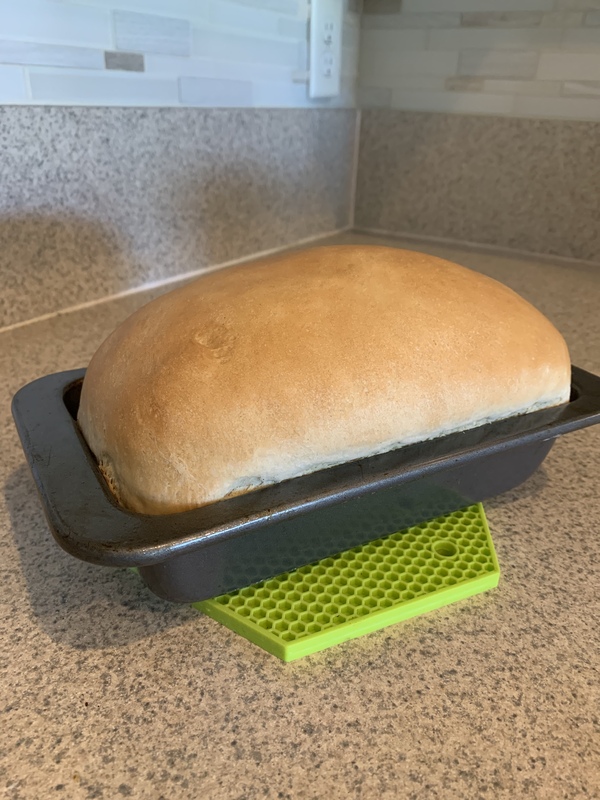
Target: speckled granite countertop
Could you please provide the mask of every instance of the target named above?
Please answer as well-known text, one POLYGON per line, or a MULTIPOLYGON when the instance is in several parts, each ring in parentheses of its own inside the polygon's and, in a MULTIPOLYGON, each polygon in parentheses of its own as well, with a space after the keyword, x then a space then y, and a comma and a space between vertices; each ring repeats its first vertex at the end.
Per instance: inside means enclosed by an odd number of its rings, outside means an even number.
MULTIPOLYGON (((599 664, 600 510, 600 427, 569 435, 557 443, 541 470, 520 489, 485 504, 503 573, 498 589, 286 666, 191 608, 169 605, 150 594, 130 571, 102 569, 76 560, 61 551, 49 536, 10 416, 9 400, 20 385, 45 373, 84 365, 98 344, 120 320, 147 299, 147 295, 127 298, 17 329, 0 336, 1 408, 0 583, 0 796, 10 798, 193 798, 250 800, 254 798, 442 798, 600 798, 599 664)), ((531 300, 559 326, 570 345, 573 363, 600 372, 600 269, 505 257, 411 242, 407 246, 441 254, 501 279, 531 300)))

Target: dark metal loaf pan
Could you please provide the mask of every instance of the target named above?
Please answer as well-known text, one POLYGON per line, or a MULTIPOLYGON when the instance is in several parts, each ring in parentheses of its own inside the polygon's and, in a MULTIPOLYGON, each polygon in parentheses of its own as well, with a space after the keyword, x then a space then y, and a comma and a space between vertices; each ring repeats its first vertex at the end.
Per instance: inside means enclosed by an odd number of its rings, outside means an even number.
POLYGON ((518 416, 338 466, 186 512, 162 516, 141 515, 124 510, 116 502, 105 483, 75 421, 84 369, 48 375, 25 386, 13 398, 13 414, 51 531, 61 547, 80 559, 103 565, 136 566, 148 586, 161 597, 180 602, 197 601, 239 588, 511 489, 529 477, 542 462, 558 435, 600 422, 600 378, 573 367, 571 401, 566 405, 518 416))

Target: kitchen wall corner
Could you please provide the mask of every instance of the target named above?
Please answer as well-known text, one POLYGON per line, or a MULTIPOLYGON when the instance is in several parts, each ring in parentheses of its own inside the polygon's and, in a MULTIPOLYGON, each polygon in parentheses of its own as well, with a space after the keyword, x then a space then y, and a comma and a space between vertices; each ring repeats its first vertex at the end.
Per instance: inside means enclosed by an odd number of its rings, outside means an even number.
POLYGON ((597 218, 600 205, 600 122, 587 121, 510 118, 385 109, 362 110, 355 219, 356 229, 470 242, 533 253, 600 262, 600 229, 597 218))

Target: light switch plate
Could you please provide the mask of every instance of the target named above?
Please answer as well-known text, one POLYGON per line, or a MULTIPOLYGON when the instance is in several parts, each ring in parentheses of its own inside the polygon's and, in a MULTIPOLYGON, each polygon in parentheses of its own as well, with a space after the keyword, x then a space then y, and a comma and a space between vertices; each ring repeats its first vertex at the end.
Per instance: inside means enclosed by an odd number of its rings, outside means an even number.
POLYGON ((312 0, 311 6, 310 29, 310 63, 309 96, 313 98, 334 97, 340 95, 343 12, 343 0, 312 0))

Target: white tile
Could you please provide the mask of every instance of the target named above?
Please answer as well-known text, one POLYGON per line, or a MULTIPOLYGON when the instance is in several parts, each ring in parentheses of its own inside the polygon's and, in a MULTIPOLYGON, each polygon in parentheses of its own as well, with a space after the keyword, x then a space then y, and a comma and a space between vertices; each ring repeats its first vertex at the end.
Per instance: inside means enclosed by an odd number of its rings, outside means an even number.
POLYGON ((564 38, 562 48, 564 50, 584 51, 593 52, 600 52, 600 29, 592 27, 586 28, 575 28, 564 31, 564 38))
POLYGON ((289 84, 278 82, 254 82, 253 87, 254 106, 263 108, 286 107, 298 108, 309 107, 311 104, 308 94, 308 88, 306 84, 289 84))
POLYGON ((18 0, 18 2, 0 2, 0 38, 5 39, 13 39, 43 43, 66 44, 107 48, 111 47, 111 35, 110 16, 107 10, 78 5, 66 5, 44 0, 18 0))
POLYGON ((142 74, 107 73, 99 74, 81 72, 70 73, 63 70, 47 71, 40 68, 30 68, 30 83, 33 100, 48 103, 74 105, 83 105, 168 106, 179 105, 177 82, 173 79, 151 79, 142 74))
POLYGON ((593 96, 600 97, 600 81, 583 81, 579 82, 571 81, 566 81, 563 85, 563 95, 568 96, 593 96))
POLYGON ((553 80, 600 80, 600 53, 566 53, 541 53, 537 75, 538 79, 553 80))
POLYGON ((458 74, 462 75, 503 78, 522 78, 529 79, 535 77, 539 54, 533 51, 521 51, 473 49, 460 52, 458 74))
POLYGON ((217 78, 187 77, 180 77, 179 82, 179 93, 181 105, 192 106, 215 107, 245 107, 252 106, 253 102, 252 83, 248 81, 229 80, 217 78))
POLYGON ((541 96, 558 96, 560 93, 561 85, 561 81, 520 80, 484 79, 483 84, 483 90, 487 93, 496 93, 516 95, 541 96))
POLYGON ((225 0, 214 0, 211 4, 208 19, 210 24, 223 27, 256 33, 268 36, 278 34, 278 16, 273 10, 247 6, 225 0))
POLYGON ((295 70, 290 67, 257 63, 226 61, 212 59, 190 58, 148 54, 145 58, 145 73, 154 77, 170 77, 191 76, 234 80, 269 81, 292 81, 295 70))
MULTIPOLYGON (((302 19, 298 20, 285 17, 280 17, 277 26, 277 33, 282 36, 303 40, 308 39, 309 24, 307 19, 302 19)), ((345 41, 349 34, 346 29, 343 39, 345 41)))
POLYGON ((451 76, 446 78, 444 88, 449 91, 461 92, 468 91, 483 91, 484 79, 466 76, 451 76))
POLYGON ((292 16, 299 16, 301 7, 307 5, 297 0, 234 0, 238 4, 256 7, 256 6, 292 16))
POLYGON ((553 0, 403 0, 402 6, 403 12, 443 12, 498 11, 539 11, 553 10, 553 0))
POLYGON ((372 86, 395 86, 396 80, 401 80, 405 75, 414 74, 425 76, 447 76, 455 73, 458 61, 458 53, 428 52, 375 51, 370 53, 362 50, 360 60, 359 73, 362 84, 372 86))
POLYGON ((453 28, 460 27, 462 16, 458 13, 397 13, 393 14, 364 14, 361 22, 363 29, 395 29, 399 28, 412 29, 447 28, 453 28))
POLYGON ((27 93, 24 69, 18 66, 10 66, 0 65, 0 104, 20 103, 27 101, 27 93))
POLYGON ((506 114, 510 112, 514 99, 508 95, 487 95, 474 92, 411 92, 399 90, 392 90, 392 108, 411 110, 434 111, 440 111, 454 113, 485 113, 506 114))
POLYGON ((563 33, 559 28, 526 28, 520 29, 498 28, 467 28, 452 30, 435 30, 430 32, 429 49, 451 50, 475 49, 498 50, 506 49, 517 50, 540 48, 551 46, 557 47, 561 41, 563 33))
POLYGON ((294 69, 302 68, 300 43, 282 40, 252 37, 213 31, 203 28, 193 30, 192 45, 193 55, 198 57, 237 62, 253 62, 276 65, 287 66, 294 69))
POLYGON ((122 50, 146 53, 156 53, 168 55, 189 55, 191 50, 191 27, 189 21, 181 19, 126 11, 114 11, 114 20, 116 48, 122 50))
POLYGON ((62 45, 36 43, 11 40, 0 40, 0 63, 12 64, 66 67, 88 69, 104 69, 104 53, 101 49, 84 48, 62 45))
POLYGON ((600 120, 600 104, 597 99, 573 98, 560 97, 556 98, 526 97, 520 96, 514 99, 513 113, 518 116, 588 120, 600 120))
MULTIPOLYGON (((208 19, 210 0, 77 0, 78 4, 84 4, 90 6, 100 7, 112 10, 134 11, 196 21, 204 21, 208 19)), ((70 4, 73 0, 60 0, 66 5, 70 4)))

